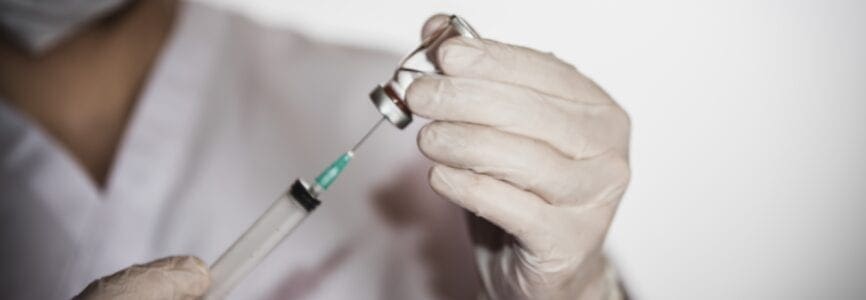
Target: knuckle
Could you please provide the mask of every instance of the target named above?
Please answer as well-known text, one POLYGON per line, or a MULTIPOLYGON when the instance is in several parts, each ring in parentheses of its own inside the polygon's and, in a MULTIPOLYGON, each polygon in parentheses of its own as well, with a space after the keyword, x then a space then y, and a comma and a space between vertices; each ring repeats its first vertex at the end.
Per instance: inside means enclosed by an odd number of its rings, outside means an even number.
POLYGON ((624 110, 621 108, 619 109, 620 113, 619 115, 620 121, 620 131, 621 129, 620 136, 624 139, 620 143, 624 146, 628 145, 632 127, 632 121, 630 115, 624 110))
POLYGON ((613 113, 614 117, 621 128, 623 128, 626 132, 630 132, 632 124, 631 117, 628 112, 619 105, 614 102, 613 109, 613 113))
POLYGON ((614 175, 615 173, 614 180, 614 185, 627 186, 631 179, 631 169, 629 164, 627 160, 623 157, 619 157, 613 162, 614 175))
POLYGON ((618 199, 625 191, 631 179, 631 171, 630 166, 626 157, 617 155, 618 156, 612 156, 608 158, 605 164, 608 173, 608 177, 601 196, 608 199, 618 199))
POLYGON ((630 114, 626 111, 623 109, 621 109, 625 124, 626 129, 630 132, 632 128, 632 118, 630 114))
POLYGON ((631 123, 630 117, 626 111, 619 105, 615 103, 610 103, 609 105, 605 105, 603 111, 599 115, 599 117, 604 119, 608 125, 618 129, 625 129, 626 132, 630 129, 631 123))
POLYGON ((614 152, 607 153, 587 161, 578 161, 578 167, 573 169, 574 178, 584 178, 578 182, 571 185, 569 192, 570 199, 563 203, 582 204, 587 204, 591 203, 602 204, 610 202, 618 201, 627 188, 631 178, 631 171, 627 158, 614 152))
POLYGON ((598 111, 593 114, 592 126, 592 133, 587 133, 587 142, 597 146, 593 147, 594 151, 590 151, 589 155, 595 155, 602 154, 606 151, 611 151, 616 148, 616 152, 625 152, 619 150, 624 150, 628 148, 631 126, 631 122, 627 113, 619 106, 615 104, 610 105, 606 105, 598 111))

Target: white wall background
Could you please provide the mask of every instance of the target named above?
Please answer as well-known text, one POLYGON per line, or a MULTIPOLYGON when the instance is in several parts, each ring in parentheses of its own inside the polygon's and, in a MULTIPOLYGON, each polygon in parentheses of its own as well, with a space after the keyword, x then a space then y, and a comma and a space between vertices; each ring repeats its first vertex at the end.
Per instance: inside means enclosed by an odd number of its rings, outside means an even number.
POLYGON ((633 181, 607 243, 638 299, 866 299, 866 144, 866 1, 491 1, 340 1, 334 0, 256 1, 204 0, 235 8, 276 26, 292 27, 327 40, 356 43, 404 54, 416 44, 421 23, 433 12, 454 12, 464 15, 483 36, 554 52, 594 78, 630 112, 634 126, 632 148, 633 181))

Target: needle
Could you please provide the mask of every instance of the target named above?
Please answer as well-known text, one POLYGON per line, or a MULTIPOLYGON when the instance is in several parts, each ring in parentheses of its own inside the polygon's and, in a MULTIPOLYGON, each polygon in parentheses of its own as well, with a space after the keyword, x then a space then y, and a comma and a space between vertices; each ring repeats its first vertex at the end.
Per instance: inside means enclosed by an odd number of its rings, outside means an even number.
POLYGON ((355 152, 368 138, 378 127, 385 119, 385 117, 379 119, 357 143, 350 149, 350 152, 355 152))
POLYGON ((372 128, 349 150, 343 154, 328 167, 319 174, 315 179, 315 183, 310 191, 315 197, 327 189, 336 179, 339 175, 343 171, 354 156, 355 152, 379 126, 385 119, 384 117, 376 122, 372 128))

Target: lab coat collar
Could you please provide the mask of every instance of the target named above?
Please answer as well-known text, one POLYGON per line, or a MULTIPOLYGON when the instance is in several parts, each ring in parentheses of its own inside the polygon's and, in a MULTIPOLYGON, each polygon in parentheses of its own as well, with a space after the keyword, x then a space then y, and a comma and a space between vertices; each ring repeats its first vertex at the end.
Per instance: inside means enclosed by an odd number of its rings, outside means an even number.
MULTIPOLYGON (((16 198, 17 191, 29 194, 44 202, 39 204, 53 214, 75 241, 86 243, 95 237, 88 236, 94 228, 115 222, 121 217, 131 222, 153 220, 160 211, 161 203, 154 202, 174 199, 169 193, 177 179, 189 174, 182 174, 183 165, 193 153, 194 136, 199 113, 203 108, 211 70, 219 55, 215 43, 222 43, 229 20, 209 10, 197 9, 197 3, 182 2, 174 27, 143 88, 121 141, 105 186, 103 191, 88 177, 83 168, 66 150, 36 123, 0 99, 0 177, 5 185, 17 184, 16 191, 4 191, 0 194, 16 198)), ((19 199, 1 199, 5 201, 15 201, 19 199)))
MULTIPOLYGON (((157 200, 173 198, 166 194, 173 188, 172 182, 183 182, 177 179, 188 174, 182 174, 183 166, 192 154, 192 146, 195 141, 193 136, 206 100, 205 96, 213 66, 218 62, 217 43, 222 43, 227 23, 226 19, 200 9, 190 9, 195 3, 183 2, 174 31, 154 67, 149 80, 141 95, 122 143, 104 194, 107 201, 128 201, 134 205, 152 208, 157 200)), ((154 212, 159 210, 145 209, 154 212)))

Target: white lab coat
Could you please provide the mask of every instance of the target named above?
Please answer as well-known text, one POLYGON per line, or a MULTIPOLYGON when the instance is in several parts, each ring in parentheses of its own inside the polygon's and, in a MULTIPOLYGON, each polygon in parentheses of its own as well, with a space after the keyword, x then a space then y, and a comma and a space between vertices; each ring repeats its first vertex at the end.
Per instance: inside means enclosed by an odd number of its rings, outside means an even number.
MULTIPOLYGON (((171 36, 136 104, 104 189, 93 184, 72 157, 29 118, 0 100, 0 229, 2 233, 0 299, 56 299, 73 297, 92 280, 135 264, 170 255, 195 254, 211 264, 297 177, 312 179, 318 171, 348 148, 380 117, 366 97, 372 86, 388 78, 399 57, 363 49, 322 43, 289 32, 267 28, 246 19, 196 3, 184 3, 171 36)), ((322 199, 324 203, 230 295, 237 299, 392 299, 471 298, 477 293, 478 281, 461 210, 431 193, 426 182, 426 163, 415 147, 415 135, 422 120, 402 132, 386 124, 360 149, 354 162, 322 199)))

